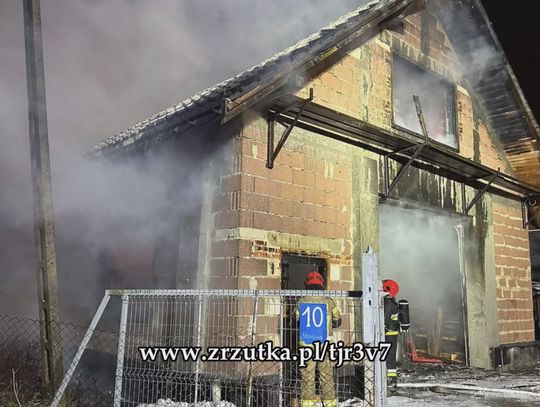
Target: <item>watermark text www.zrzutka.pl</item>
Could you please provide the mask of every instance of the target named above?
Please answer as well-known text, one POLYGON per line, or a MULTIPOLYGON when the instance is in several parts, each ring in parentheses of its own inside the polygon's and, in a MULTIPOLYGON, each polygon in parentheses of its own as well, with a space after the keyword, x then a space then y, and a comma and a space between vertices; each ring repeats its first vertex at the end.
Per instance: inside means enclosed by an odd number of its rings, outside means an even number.
POLYGON ((346 362, 360 362, 366 360, 372 362, 377 359, 382 361, 386 360, 391 344, 383 341, 376 346, 367 346, 359 342, 347 346, 341 341, 336 343, 327 341, 323 342, 316 342, 308 346, 300 347, 296 353, 287 347, 274 346, 271 340, 251 347, 208 347, 204 353, 201 347, 138 347, 141 358, 145 361, 155 361, 160 359, 164 361, 195 361, 200 360, 204 362, 238 362, 242 361, 253 362, 267 362, 272 361, 279 362, 298 361, 299 367, 305 367, 307 362, 329 360, 335 363, 338 368, 346 362))

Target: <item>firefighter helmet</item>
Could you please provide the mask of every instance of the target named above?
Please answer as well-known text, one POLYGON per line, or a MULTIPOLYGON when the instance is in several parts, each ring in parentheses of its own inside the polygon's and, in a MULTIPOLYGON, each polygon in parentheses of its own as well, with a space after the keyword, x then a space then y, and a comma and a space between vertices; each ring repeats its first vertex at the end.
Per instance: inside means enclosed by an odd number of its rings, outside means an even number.
POLYGON ((306 287, 312 285, 317 285, 321 287, 324 287, 324 279, 321 274, 317 271, 313 271, 309 273, 308 273, 305 280, 305 285, 306 287))
POLYGON ((397 295, 399 291, 399 285, 396 281, 389 279, 387 279, 383 281, 383 291, 388 292, 389 296, 395 298, 397 295))

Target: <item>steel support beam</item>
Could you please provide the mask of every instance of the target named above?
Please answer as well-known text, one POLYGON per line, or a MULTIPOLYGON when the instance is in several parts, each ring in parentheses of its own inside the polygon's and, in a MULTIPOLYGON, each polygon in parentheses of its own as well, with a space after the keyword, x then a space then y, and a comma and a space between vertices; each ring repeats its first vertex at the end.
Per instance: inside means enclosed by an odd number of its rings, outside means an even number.
POLYGON ((263 80, 258 86, 249 88, 229 104, 228 109, 222 117, 222 123, 226 122, 259 103, 281 91, 285 88, 289 93, 291 89, 293 93, 303 87, 313 78, 325 70, 328 66, 342 58, 350 51, 364 44, 371 39, 378 33, 383 31, 387 25, 399 20, 407 15, 416 13, 418 9, 418 3, 424 2, 420 0, 405 0, 398 2, 384 2, 375 13, 370 13, 353 25, 342 34, 335 36, 334 40, 322 47, 317 47, 307 54, 296 63, 292 64, 277 75, 273 74, 267 79, 263 80), (295 82, 292 88, 290 82, 295 82))
POLYGON ((428 132, 423 113, 420 101, 419 96, 415 95, 413 95, 413 99, 414 101, 417 114, 422 131, 425 141, 426 145, 429 141, 429 137, 428 132))
MULTIPOLYGON (((473 199, 467 206, 464 210, 464 215, 467 215, 472 208, 481 198, 487 190, 496 180, 500 175, 500 169, 498 169, 496 173, 491 176, 488 182, 482 189, 478 190, 474 198, 473 199)), ((466 197, 464 193, 463 195, 463 205, 465 205, 466 199, 466 197)), ((474 179, 476 180, 480 179, 483 177, 478 177, 474 179)))
POLYGON ((388 198, 411 165, 415 162, 422 151, 425 147, 430 145, 430 141, 422 110, 420 101, 418 96, 414 95, 413 97, 417 114, 422 131, 424 141, 415 145, 396 151, 384 155, 385 191, 379 195, 384 199, 388 198), (390 184, 389 179, 389 158, 393 156, 402 154, 412 150, 414 152, 405 164, 404 163, 390 184))
POLYGON ((297 112, 293 121, 286 128, 282 134, 275 148, 274 149, 275 135, 275 123, 280 114, 282 114, 299 105, 296 104, 292 104, 273 113, 270 113, 268 118, 267 162, 266 164, 267 168, 272 169, 275 161, 278 155, 301 116, 305 108, 313 99, 313 88, 310 88, 309 93, 309 97, 300 103, 298 112, 297 112))
POLYGON ((389 156, 394 155, 396 153, 391 153, 387 155, 384 155, 384 163, 385 185, 385 191, 382 193, 380 193, 380 197, 384 199, 388 198, 393 191, 397 186, 399 182, 403 176, 407 171, 411 165, 415 162, 421 152, 428 143, 420 143, 415 146, 414 153, 408 160, 405 164, 404 163, 390 184, 389 177, 389 156))

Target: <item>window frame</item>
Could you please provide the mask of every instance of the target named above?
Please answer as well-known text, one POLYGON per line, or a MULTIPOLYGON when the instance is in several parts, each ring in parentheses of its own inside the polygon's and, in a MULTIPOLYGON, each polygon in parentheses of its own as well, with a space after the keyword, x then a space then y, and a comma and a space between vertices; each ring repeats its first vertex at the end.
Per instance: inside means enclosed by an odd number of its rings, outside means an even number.
POLYGON ((447 107, 452 107, 453 111, 453 119, 451 122, 454 129, 454 133, 456 141, 456 147, 441 142, 429 137, 430 142, 455 152, 460 152, 460 140, 458 132, 459 127, 458 118, 457 93, 457 83, 451 81, 436 72, 419 65, 417 61, 415 61, 408 57, 395 52, 393 52, 391 56, 391 111, 392 115, 391 119, 392 127, 395 129, 417 138, 424 139, 424 135, 400 125, 395 122, 394 89, 394 76, 396 68, 395 60, 398 59, 420 71, 429 74, 444 84, 448 86, 451 91, 451 101, 447 102, 447 107))

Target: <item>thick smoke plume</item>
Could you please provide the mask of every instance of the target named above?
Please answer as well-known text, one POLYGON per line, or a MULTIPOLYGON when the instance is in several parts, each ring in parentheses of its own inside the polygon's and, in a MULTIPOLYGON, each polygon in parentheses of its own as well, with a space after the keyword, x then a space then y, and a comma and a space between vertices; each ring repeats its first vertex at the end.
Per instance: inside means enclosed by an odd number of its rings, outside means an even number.
MULTIPOLYGON (((235 0, 223 2, 212 0, 58 0, 42 2, 43 35, 55 211, 57 220, 58 256, 63 308, 74 309, 69 305, 77 301, 84 308, 92 308, 99 294, 92 289, 99 286, 96 275, 103 246, 117 246, 128 240, 133 243, 153 242, 160 229, 169 227, 172 219, 200 198, 200 179, 191 174, 195 164, 186 156, 182 162, 155 160, 112 167, 106 164, 84 161, 81 153, 96 142, 258 62, 322 27, 339 16, 363 4, 364 0, 326 1, 322 0, 266 1, 235 0), (184 181, 182 199, 171 195, 170 187, 179 177, 184 181), (165 209, 172 200, 180 205, 172 215, 165 209)), ((22 3, 15 1, 2 1, 0 8, 0 313, 36 315, 32 233, 32 201, 29 168, 28 134, 22 3)), ((479 42, 475 60, 463 70, 464 75, 493 64, 496 54, 479 42)), ((116 282, 128 286, 147 284, 145 279, 116 282)), ((465 16, 446 23, 470 24, 465 16)))
MULTIPOLYGON (((199 201, 201 188, 196 172, 198 166, 189 156, 167 160, 153 160, 116 166, 86 161, 81 154, 91 145, 167 107, 268 57, 363 3, 359 0, 325 1, 321 0, 275 1, 155 0, 61 0, 41 2, 49 126, 58 245, 58 270, 60 278, 61 304, 65 310, 92 308, 100 294, 93 289, 100 285, 96 274, 103 246, 154 242, 161 229, 182 218, 182 208, 189 212, 190 202, 199 201), (180 198, 170 191, 170 185, 177 185, 183 192, 180 198), (172 201, 177 204, 172 214, 165 209, 172 201)), ((32 232, 32 201, 29 168, 28 133, 22 3, 14 1, 3 1, 0 8, 0 313, 35 315, 36 302, 32 232)), ((147 285, 147 276, 117 283, 127 286, 147 285)))
MULTIPOLYGON (((417 208, 413 209, 387 204, 380 206, 380 268, 382 277, 396 280, 400 286, 399 299, 408 299, 410 305, 412 332, 417 333, 427 330, 428 335, 432 336, 432 325, 440 309, 444 322, 455 321, 457 328, 456 336, 463 335, 464 330, 462 293, 463 263, 463 219, 447 216, 443 213, 423 211, 417 208)), ((464 352, 464 348, 455 348, 459 352, 464 352)))

